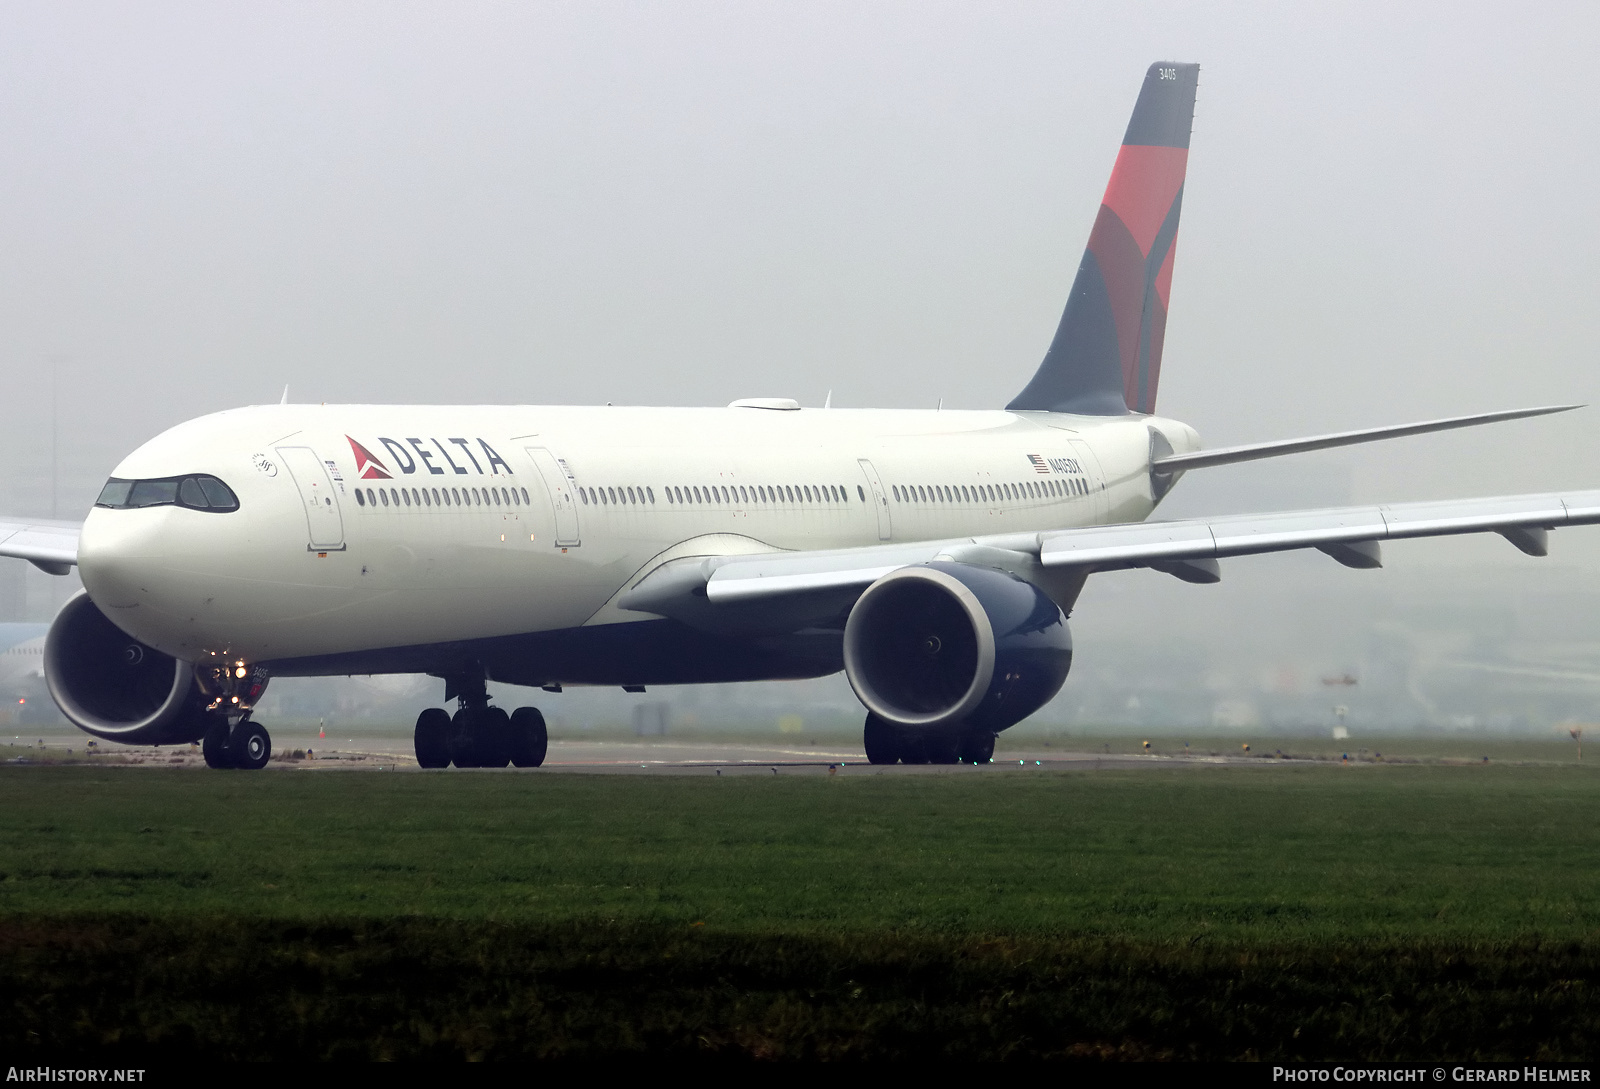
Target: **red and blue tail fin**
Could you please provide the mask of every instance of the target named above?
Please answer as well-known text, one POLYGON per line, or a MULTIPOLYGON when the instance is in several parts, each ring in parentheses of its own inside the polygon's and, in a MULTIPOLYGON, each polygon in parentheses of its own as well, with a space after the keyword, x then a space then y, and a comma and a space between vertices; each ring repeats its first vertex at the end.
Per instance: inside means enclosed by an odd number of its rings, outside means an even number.
POLYGON ((1156 63, 1149 68, 1058 329, 1038 372, 1007 408, 1105 415, 1154 412, 1199 68, 1197 64, 1156 63))

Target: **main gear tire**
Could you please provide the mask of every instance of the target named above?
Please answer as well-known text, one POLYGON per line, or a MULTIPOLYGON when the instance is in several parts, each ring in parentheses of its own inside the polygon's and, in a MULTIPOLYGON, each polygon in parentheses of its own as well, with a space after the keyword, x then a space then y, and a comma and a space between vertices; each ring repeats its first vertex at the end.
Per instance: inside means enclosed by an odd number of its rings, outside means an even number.
POLYGON ((508 714, 504 709, 497 707, 488 707, 480 714, 476 723, 476 743, 480 767, 489 768, 505 768, 511 761, 511 728, 508 714))
POLYGON ((520 768, 533 768, 541 766, 546 757, 548 749, 548 733, 544 718, 538 708, 522 707, 516 709, 510 717, 510 760, 513 765, 520 768))
POLYGON ((414 731, 414 744, 417 761, 420 767, 430 769, 449 768, 451 761, 451 722, 449 714, 441 708, 427 708, 419 714, 414 731))
POLYGON ((922 747, 927 763, 938 765, 955 765, 961 761, 958 754, 959 740, 954 734, 940 732, 926 735, 922 740, 922 747))
POLYGON ((451 763, 458 768, 470 768, 479 766, 477 715, 469 709, 464 708, 457 711, 451 719, 450 742, 451 763))
POLYGON ((876 765, 889 765, 899 761, 901 754, 901 747, 899 731, 876 715, 869 713, 866 719, 863 732, 863 746, 869 763, 876 765))
POLYGON ((962 737, 959 750, 959 762, 978 765, 992 763, 996 740, 996 735, 985 732, 977 734, 967 734, 962 737))
POLYGON ((899 745, 899 759, 902 764, 911 765, 925 765, 931 762, 924 737, 919 733, 905 731, 901 733, 899 745))

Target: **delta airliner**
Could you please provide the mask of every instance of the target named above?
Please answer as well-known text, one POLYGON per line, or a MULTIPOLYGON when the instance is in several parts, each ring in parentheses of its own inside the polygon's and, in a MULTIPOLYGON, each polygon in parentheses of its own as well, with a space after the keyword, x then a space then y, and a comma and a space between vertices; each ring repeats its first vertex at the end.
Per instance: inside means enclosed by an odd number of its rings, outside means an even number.
POLYGON ((548 742, 539 710, 492 706, 485 685, 661 685, 823 676, 843 669, 865 708, 864 750, 873 763, 988 761, 997 733, 1040 709, 1065 683, 1073 655, 1066 617, 1093 572, 1143 565, 1198 583, 1217 580, 1219 558, 1314 547, 1345 566, 1379 567, 1384 539, 1495 531, 1527 554, 1544 555, 1549 529, 1600 521, 1600 492, 1483 498, 1167 522, 1146 521, 1183 473, 1241 461, 1560 411, 1569 406, 1523 409, 1208 451, 1190 426, 1154 413, 1199 66, 1161 63, 1149 68, 1054 340, 1032 380, 1004 409, 971 412, 803 409, 788 399, 756 398, 712 409, 504 406, 268 405, 221 412, 171 428, 122 461, 82 523, 0 521, 0 552, 62 575, 76 564, 86 589, 63 606, 44 643, 43 666, 51 694, 70 721, 101 739, 149 744, 201 743, 212 767, 262 768, 272 752, 269 734, 251 713, 271 677, 424 672, 442 679, 446 704, 419 714, 414 743, 422 767, 540 765, 548 742))

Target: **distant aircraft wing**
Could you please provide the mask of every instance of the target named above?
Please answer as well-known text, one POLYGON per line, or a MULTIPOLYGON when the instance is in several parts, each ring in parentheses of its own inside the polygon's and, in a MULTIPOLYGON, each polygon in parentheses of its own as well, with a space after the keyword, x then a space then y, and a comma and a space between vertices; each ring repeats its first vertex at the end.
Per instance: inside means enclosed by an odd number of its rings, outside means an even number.
POLYGON ((992 566, 1021 575, 1071 567, 1092 571, 1151 566, 1191 582, 1217 582, 1217 559, 1314 547, 1350 567, 1381 567, 1380 541, 1496 531, 1528 555, 1545 555, 1549 529, 1600 523, 1600 491, 1420 502, 1102 526, 834 550, 702 557, 672 561, 654 569, 618 597, 619 608, 706 622, 718 607, 771 604, 786 598, 850 596, 898 567, 941 559, 992 566))
POLYGON ((0 518, 0 557, 11 557, 27 560, 48 573, 64 576, 77 562, 78 537, 83 523, 48 520, 21 520, 0 518))

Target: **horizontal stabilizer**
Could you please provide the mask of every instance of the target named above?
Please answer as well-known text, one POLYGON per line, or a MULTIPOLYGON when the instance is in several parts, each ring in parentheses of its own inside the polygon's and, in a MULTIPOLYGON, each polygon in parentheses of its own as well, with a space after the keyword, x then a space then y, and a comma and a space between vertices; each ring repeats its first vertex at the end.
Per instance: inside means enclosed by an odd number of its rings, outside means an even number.
POLYGON ((1230 447, 1192 453, 1171 455, 1157 459, 1152 467, 1166 472, 1183 471, 1396 438, 1570 411, 1583 405, 1561 405, 1493 412, 1396 425, 1230 447))

